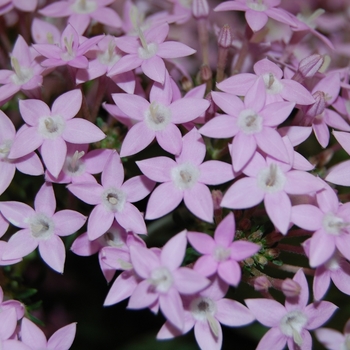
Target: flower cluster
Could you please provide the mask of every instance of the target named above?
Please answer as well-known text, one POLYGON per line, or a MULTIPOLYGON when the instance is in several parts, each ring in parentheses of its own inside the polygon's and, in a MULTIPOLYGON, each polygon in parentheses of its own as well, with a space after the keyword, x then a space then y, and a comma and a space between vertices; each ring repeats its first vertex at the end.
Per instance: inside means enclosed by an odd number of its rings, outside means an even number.
MULTIPOLYGON (((330 349, 349 349, 349 324, 345 328, 345 335, 321 327, 340 306, 325 300, 331 280, 340 292, 350 296, 350 206, 348 188, 350 181, 350 104, 348 22, 347 0, 292 2, 277 0, 236 0, 210 3, 206 0, 151 2, 146 1, 84 0, 40 1, 0 0, 0 208, 0 266, 7 268, 0 275, 0 300, 14 292, 6 281, 12 268, 39 256, 56 273, 64 273, 67 246, 78 256, 98 254, 101 270, 110 287, 103 306, 110 306, 129 298, 127 309, 149 309, 156 314, 160 312, 166 320, 156 336, 160 340, 173 338, 194 330, 195 339, 202 350, 220 349, 224 341, 221 325, 232 327, 246 326, 256 321, 269 328, 257 345, 257 349, 312 349, 312 330, 318 340, 330 349), (250 286, 251 296, 239 295, 243 284, 250 286), (309 282, 313 292, 313 301, 309 303, 309 282), (297 254, 290 265, 288 253, 297 254)), ((72 323, 55 332, 48 341, 42 331, 31 321, 30 307, 19 301, 8 300, 0 303, 0 349, 69 349, 74 339, 76 324, 72 323)))

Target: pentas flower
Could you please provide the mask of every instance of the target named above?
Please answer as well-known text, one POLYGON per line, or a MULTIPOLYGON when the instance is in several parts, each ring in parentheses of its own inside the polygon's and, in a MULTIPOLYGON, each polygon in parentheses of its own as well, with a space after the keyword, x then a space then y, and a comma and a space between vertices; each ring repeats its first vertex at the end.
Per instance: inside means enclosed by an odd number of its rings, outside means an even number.
POLYGON ((254 321, 254 317, 249 309, 238 302, 224 297, 227 291, 227 285, 218 279, 214 279, 208 287, 199 293, 193 296, 183 297, 185 312, 185 324, 182 332, 174 326, 168 321, 161 328, 157 335, 157 339, 169 339, 186 333, 193 328, 196 340, 201 350, 220 350, 222 346, 223 336, 220 324, 232 327, 237 327, 246 325, 254 321))
POLYGON ((143 73, 151 79, 162 84, 164 83, 166 76, 166 68, 163 59, 176 58, 192 55, 196 51, 184 44, 179 42, 171 41, 164 42, 169 33, 169 25, 165 23, 160 25, 157 25, 143 32, 140 28, 138 31, 138 37, 128 36, 119 37, 116 39, 117 45, 121 50, 128 54, 124 56, 110 69, 108 76, 112 77, 118 74, 130 71, 141 66, 143 73))
POLYGON ((248 176, 240 179, 229 188, 222 199, 221 206, 233 209, 241 209, 253 207, 263 201, 265 206, 266 211, 270 219, 278 230, 283 234, 287 233, 291 219, 292 206, 291 201, 288 195, 310 194, 318 191, 325 187, 325 183, 307 172, 291 169, 291 165, 280 162, 269 157, 264 158, 258 152, 254 156, 247 166, 243 169, 243 173, 248 176))
POLYGON ((72 184, 67 187, 75 196, 87 203, 95 206, 89 217, 87 231, 89 239, 93 240, 103 235, 112 225, 114 219, 124 228, 139 234, 147 234, 147 229, 143 217, 139 210, 131 203, 139 201, 147 196, 152 190, 155 184, 145 176, 136 176, 123 183, 124 179, 124 171, 122 163, 117 152, 113 152, 110 156, 104 169, 101 176, 101 181, 102 185, 98 184, 96 180, 94 182, 76 183, 72 184))
POLYGON ((86 221, 86 217, 76 211, 68 210, 63 210, 55 213, 56 203, 54 192, 51 183, 44 183, 35 197, 34 206, 35 210, 23 203, 11 201, 0 203, 0 210, 3 216, 12 224, 22 229, 16 233, 9 239, 3 259, 14 259, 24 257, 39 247, 39 252, 44 261, 53 269, 58 272, 63 273, 65 258, 65 247, 60 237, 71 235, 81 228, 86 221))
POLYGON ((10 56, 11 62, 12 70, 5 70, 7 69, 0 70, 0 84, 4 84, 0 88, 0 106, 6 102, 19 91, 23 91, 25 93, 29 93, 29 91, 39 88, 42 84, 43 78, 42 74, 44 69, 35 59, 37 55, 33 53, 32 49, 28 46, 23 37, 19 35, 16 41, 10 56))
POLYGON ((272 328, 263 336, 258 345, 257 350, 263 350, 268 349, 283 350, 287 343, 289 350, 299 349, 312 349, 312 339, 309 330, 313 330, 319 327, 329 319, 337 308, 337 306, 327 301, 323 301, 307 305, 309 294, 307 281, 301 268, 295 275, 293 280, 299 284, 301 288, 299 296, 295 297, 287 297, 284 306, 272 299, 247 299, 245 302, 258 321, 264 325, 272 328))
POLYGON ((332 188, 325 184, 324 189, 316 194, 318 207, 306 204, 293 206, 291 216, 291 221, 298 226, 306 230, 315 231, 310 240, 309 262, 311 267, 317 267, 329 260, 337 249, 348 259, 350 259, 350 236, 349 225, 350 203, 341 204, 336 194, 332 188))
POLYGON ((213 11, 228 11, 232 10, 237 11, 244 11, 246 20, 248 24, 253 31, 258 31, 263 28, 266 24, 269 17, 279 22, 281 22, 291 26, 295 26, 296 24, 295 20, 292 14, 289 13, 283 9, 277 7, 281 4, 281 0, 237 0, 233 1, 227 1, 220 4, 213 11))
POLYGON ((10 309, 14 309, 15 311, 16 320, 20 320, 24 315, 25 309, 23 304, 16 300, 9 299, 5 298, 4 293, 2 288, 0 286, 0 316, 3 311, 10 309))
POLYGON ((180 294, 187 295, 197 293, 209 285, 210 281, 196 272, 186 267, 180 267, 184 257, 187 243, 186 235, 186 231, 182 231, 167 242, 161 250, 160 256, 145 247, 135 246, 130 246, 130 252, 131 262, 137 275, 143 279, 138 285, 131 296, 129 300, 128 308, 137 309, 148 307, 159 301, 160 308, 165 317, 177 328, 182 330, 184 326, 184 312, 180 294))
POLYGON ((211 92, 214 102, 227 114, 216 116, 208 122, 199 130, 201 134, 211 137, 225 138, 234 136, 231 148, 231 153, 232 163, 234 171, 238 172, 246 165, 256 152, 258 148, 270 156, 285 162, 289 162, 289 157, 285 146, 280 135, 275 129, 282 122, 287 119, 293 109, 295 104, 291 102, 276 102, 265 106, 265 96, 260 92, 263 88, 263 81, 258 80, 246 95, 244 102, 236 96, 227 93, 211 92))
POLYGON ((67 151, 66 141, 76 144, 83 144, 102 140, 105 136, 101 130, 90 122, 81 118, 73 119, 80 109, 82 102, 82 94, 80 90, 74 90, 65 93, 58 97, 54 102, 51 109, 41 100, 28 99, 19 101, 19 109, 22 117, 26 123, 18 132, 7 157, 11 159, 16 159, 27 155, 41 146, 40 150, 45 165, 48 170, 54 177, 58 176, 65 162, 67 151))
POLYGON ((217 227, 214 234, 214 238, 205 233, 193 232, 188 232, 187 236, 190 243, 195 249, 203 255, 196 262, 194 266, 194 270, 207 277, 211 276, 216 273, 228 284, 235 286, 238 285, 241 279, 241 268, 238 262, 252 256, 260 250, 260 246, 250 242, 239 240, 241 241, 232 242, 235 236, 235 222, 233 214, 229 213, 220 223, 217 227))
POLYGON ((82 38, 72 25, 68 24, 62 33, 59 44, 34 44, 33 46, 35 50, 39 52, 42 56, 47 57, 40 63, 44 67, 55 67, 67 65, 72 67, 85 69, 88 68, 89 63, 87 58, 85 57, 85 53, 89 50, 103 38, 103 35, 91 37, 90 39, 82 38))
MULTIPOLYGON (((15 159, 9 159, 8 156, 11 150, 12 145, 15 138, 16 133, 15 128, 10 119, 0 110, 0 179, 0 195, 7 189, 11 182, 14 176, 16 168, 23 173, 34 176, 43 174, 44 169, 40 160, 36 153, 32 152, 23 157, 15 159)), ((0 228, 0 237, 2 236, 1 232, 2 230, 0 228)))
POLYGON ((207 100, 187 97, 173 102, 173 94, 170 77, 167 73, 164 85, 157 83, 153 84, 150 94, 150 102, 138 95, 120 94, 113 94, 112 98, 121 111, 133 119, 138 121, 128 132, 123 142, 121 150, 121 157, 132 155, 138 153, 146 147, 156 138, 159 144, 162 148, 170 153, 177 155, 181 152, 182 144, 181 132, 175 124, 181 124, 193 120, 202 114, 208 108, 210 104, 207 100))
POLYGON ((183 137, 183 146, 180 155, 176 156, 175 161, 167 157, 157 157, 139 161, 136 162, 141 171, 148 177, 154 181, 162 183, 153 191, 149 199, 146 211, 146 219, 152 220, 160 217, 170 212, 178 206, 183 199, 187 208, 195 215, 205 221, 212 222, 214 213, 212 197, 210 191, 206 185, 218 185, 233 179, 234 175, 231 166, 227 163, 211 160, 212 161, 203 162, 206 152, 206 148, 202 138, 196 129, 193 129, 183 137))
POLYGON ((32 349, 49 350, 69 350, 74 340, 76 332, 76 323, 72 323, 59 329, 47 340, 44 333, 40 328, 27 318, 23 318, 21 324, 21 328, 20 333, 22 342, 28 346, 32 349))
POLYGON ((348 320, 344 327, 343 334, 336 330, 328 328, 320 328, 315 330, 315 334, 318 341, 324 345, 328 350, 346 350, 350 348, 350 320, 348 320))
POLYGON ((263 80, 265 89, 260 89, 259 94, 266 93, 266 103, 268 104, 274 102, 286 100, 301 105, 309 105, 315 102, 315 101, 310 92, 303 86, 299 83, 291 79, 283 78, 283 71, 275 64, 266 58, 255 63, 253 67, 255 74, 249 73, 243 73, 234 75, 216 85, 221 90, 225 92, 241 96, 246 96, 249 91, 257 80, 263 80))
POLYGON ((55 2, 39 10, 39 13, 45 16, 57 18, 69 16, 68 22, 74 24, 77 31, 81 34, 83 34, 92 20, 109 26, 115 28, 121 27, 122 23, 118 14, 113 9, 105 7, 116 1, 114 0, 62 0, 64 1, 55 2))

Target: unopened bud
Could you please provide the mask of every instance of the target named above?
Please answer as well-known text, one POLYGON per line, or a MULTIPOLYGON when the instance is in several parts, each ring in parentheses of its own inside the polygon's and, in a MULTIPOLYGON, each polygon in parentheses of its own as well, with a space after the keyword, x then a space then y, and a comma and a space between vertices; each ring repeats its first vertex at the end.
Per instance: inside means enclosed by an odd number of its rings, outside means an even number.
POLYGON ((218 210, 222 209, 220 205, 223 197, 223 193, 219 190, 214 190, 211 192, 214 206, 214 210, 218 210))
POLYGON ((305 114, 309 117, 315 117, 323 113, 326 107, 326 97, 324 92, 322 91, 316 91, 312 96, 314 97, 315 101, 315 103, 307 108, 306 112, 305 114))
POLYGON ((270 248, 272 249, 268 249, 265 251, 265 255, 270 258, 275 259, 280 255, 280 251, 279 250, 275 248, 270 248))
POLYGON ((312 55, 307 57, 301 60, 300 62, 298 71, 301 73, 304 78, 307 78, 312 77, 317 73, 324 63, 324 56, 318 54, 314 54, 312 55))
POLYGON ((267 277, 263 276, 260 276, 255 278, 253 284, 254 282, 254 289, 259 292, 267 292, 270 287, 272 286, 270 281, 269 281, 267 277))
POLYGON ((207 65, 202 65, 201 69, 200 70, 200 74, 201 80, 202 82, 206 82, 212 79, 212 72, 209 66, 207 65))
POLYGON ((257 263, 264 266, 265 265, 267 265, 268 261, 266 257, 262 255, 258 254, 256 254, 255 257, 257 263))
POLYGON ((203 18, 207 18, 209 14, 209 8, 207 0, 193 0, 192 5, 192 13, 194 18, 197 19, 203 18))
POLYGON ((249 236, 249 240, 253 241, 257 241, 260 240, 263 234, 264 233, 260 230, 258 230, 254 232, 249 236))
POLYGON ((218 45, 223 48, 228 48, 231 46, 232 40, 231 28, 230 27, 228 24, 225 24, 221 29, 219 33, 218 40, 218 45))
POLYGON ((299 296, 301 291, 301 288, 299 284, 293 280, 289 278, 287 278, 282 282, 281 289, 282 291, 286 297, 290 297, 291 298, 299 296))

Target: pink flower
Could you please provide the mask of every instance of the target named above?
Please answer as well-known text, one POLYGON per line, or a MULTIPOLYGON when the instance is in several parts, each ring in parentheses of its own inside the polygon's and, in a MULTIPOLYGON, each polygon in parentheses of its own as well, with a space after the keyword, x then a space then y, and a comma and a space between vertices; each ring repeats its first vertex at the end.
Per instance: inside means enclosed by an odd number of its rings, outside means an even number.
POLYGON ((251 242, 243 241, 238 241, 232 242, 235 235, 235 223, 233 214, 231 213, 225 217, 216 228, 213 238, 207 234, 196 232, 188 232, 187 235, 189 241, 194 248, 203 255, 196 262, 194 266, 194 270, 207 277, 211 276, 216 273, 228 284, 235 286, 237 286, 241 279, 241 268, 238 262, 252 256, 260 250, 260 246, 251 242))
POLYGON ((9 239, 3 259, 14 259, 26 256, 39 246, 39 252, 44 261, 53 269, 58 272, 63 273, 65 258, 65 248, 60 236, 67 236, 73 234, 82 227, 85 222, 86 217, 79 213, 71 210, 63 210, 55 213, 56 203, 53 189, 51 183, 44 183, 37 194, 34 203, 35 211, 26 204, 12 201, 0 203, 0 210, 3 216, 13 225, 22 229, 16 233, 9 239))
POLYGON ((249 299, 245 300, 248 307, 252 312, 258 321, 264 325, 271 328, 263 337, 260 341, 257 350, 264 350, 269 349, 282 350, 287 343, 290 350, 300 347, 302 349, 312 349, 312 339, 308 330, 313 330, 319 327, 329 319, 337 308, 335 305, 327 301, 323 301, 307 305, 309 294, 307 281, 301 268, 295 275, 293 280, 299 284, 301 288, 299 296, 295 297, 286 298, 285 307, 273 299, 249 299))
POLYGON ((350 320, 348 320, 344 327, 343 334, 338 331, 332 329, 326 328, 320 328, 315 331, 316 336, 319 342, 320 342, 329 350, 340 350, 349 348, 350 342, 350 320))
POLYGON ((146 219, 152 220, 160 217, 170 212, 178 206, 183 199, 186 206, 193 214, 206 221, 213 222, 213 201, 210 191, 206 185, 217 185, 228 181, 234 178, 231 166, 227 163, 212 160, 203 163, 206 151, 202 138, 196 129, 193 129, 183 137, 183 146, 180 155, 176 156, 175 161, 167 157, 157 157, 139 161, 136 162, 141 171, 148 177, 154 181, 163 182, 152 193, 149 199, 146 211, 146 219))
POLYGON ((96 126, 86 120, 79 118, 73 119, 80 109, 82 102, 82 94, 80 90, 74 90, 65 93, 58 97, 54 102, 51 109, 41 100, 27 99, 29 100, 20 100, 19 105, 20 112, 26 124, 19 131, 13 143, 8 158, 15 159, 25 156, 41 146, 41 153, 44 163, 48 170, 54 177, 58 176, 64 164, 67 152, 66 142, 70 142, 76 144, 81 144, 100 141, 105 137, 104 133, 96 126))

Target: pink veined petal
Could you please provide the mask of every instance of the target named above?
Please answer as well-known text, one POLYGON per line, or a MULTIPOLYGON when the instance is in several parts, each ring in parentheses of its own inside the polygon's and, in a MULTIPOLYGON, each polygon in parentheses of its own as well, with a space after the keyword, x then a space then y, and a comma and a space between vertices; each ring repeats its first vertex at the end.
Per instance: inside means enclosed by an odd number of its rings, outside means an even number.
POLYGON ((30 153, 26 156, 20 158, 20 159, 16 160, 16 169, 23 173, 34 176, 41 175, 44 173, 44 169, 42 164, 37 154, 33 152, 34 153, 30 153))
POLYGON ((1 339, 7 339, 11 337, 15 332, 17 324, 17 321, 16 312, 15 308, 11 308, 7 309, 2 309, 2 311, 0 315, 1 328, 0 329, 0 345, 1 343, 1 339))
POLYGON ((0 211, 3 216, 12 224, 17 227, 22 228, 29 228, 28 222, 28 218, 35 215, 35 211, 31 207, 26 204, 19 202, 11 201, 6 202, 0 202, 0 211))
MULTIPOLYGON (((89 25, 91 20, 89 14, 78 13, 74 13, 72 10, 72 12, 68 19, 68 24, 72 25, 78 34, 82 35, 85 32, 89 25)), ((69 35, 66 35, 66 37, 69 37, 69 35)))
POLYGON ((212 197, 209 188, 205 185, 200 183, 196 183, 193 187, 184 191, 184 202, 187 208, 195 215, 201 219, 208 222, 213 222, 213 216, 214 212, 213 203, 212 197))
POLYGON ((335 250, 335 242, 334 238, 330 235, 323 232, 323 230, 319 230, 313 234, 310 244, 309 261, 310 266, 314 268, 319 266, 327 261, 334 254, 335 250))
POLYGON ((98 9, 97 9, 92 13, 90 14, 92 18, 101 23, 115 28, 118 28, 122 26, 122 22, 119 16, 114 10, 110 8, 103 7, 98 9))
POLYGON ((205 136, 217 138, 229 138, 235 136, 240 130, 237 124, 237 118, 230 115, 216 115, 213 119, 209 120, 206 124, 199 129, 200 133, 205 136))
POLYGON ((119 155, 115 150, 110 156, 107 161, 101 176, 101 182, 104 188, 112 187, 119 188, 120 188, 123 182, 124 178, 124 169, 119 155))
POLYGON ((50 61, 54 61, 54 60, 59 62, 63 65, 66 63, 59 58, 61 55, 63 51, 62 50, 59 46, 52 44, 33 44, 33 48, 40 54, 45 57, 50 61))
POLYGON ((297 205, 292 207, 291 217, 291 221, 296 225, 304 229, 311 231, 315 231, 322 227, 322 220, 324 215, 318 207, 310 205, 297 205))
POLYGON ((86 203, 93 205, 95 205, 101 203, 102 199, 101 197, 104 190, 104 189, 101 185, 96 182, 92 182, 90 183, 77 183, 69 185, 67 187, 74 195, 86 203))
POLYGON ((152 271, 160 267, 160 258, 151 250, 145 247, 137 246, 130 246, 130 258, 135 271, 141 278, 145 279, 149 278, 152 271))
POLYGON ((162 24, 157 26, 153 26, 149 29, 147 29, 144 33, 147 43, 149 43, 153 42, 159 44, 161 44, 165 40, 168 35, 169 31, 169 25, 168 23, 164 23, 162 24))
POLYGON ((107 75, 108 77, 112 77, 118 74, 128 72, 132 70, 141 66, 141 65, 144 61, 143 59, 139 58, 137 54, 129 54, 120 58, 115 64, 109 71, 107 75))
POLYGON ((212 331, 207 320, 197 321, 194 326, 194 331, 195 337, 200 349, 205 350, 220 350, 222 345, 223 338, 221 325, 219 323, 214 317, 213 321, 218 332, 217 337, 212 331))
POLYGON ((159 296, 159 294, 153 291, 150 287, 150 283, 146 280, 144 280, 137 285, 132 294, 130 297, 129 302, 127 308, 130 309, 140 309, 151 306, 152 304, 156 302, 159 296))
POLYGON ((24 317, 21 322, 21 339, 23 343, 31 347, 32 348, 47 348, 47 341, 45 336, 38 326, 37 326, 31 321, 25 317, 24 317))
POLYGON ((48 17, 64 17, 69 16, 72 12, 70 6, 67 6, 67 1, 61 1, 63 2, 53 3, 38 11, 41 14, 48 17))
POLYGON ((66 236, 74 233, 81 228, 84 224, 86 220, 85 216, 75 211, 66 209, 68 210, 62 210, 55 213, 52 218, 55 224, 55 234, 62 236, 66 236))
POLYGON ((70 348, 74 340, 76 332, 76 323, 72 323, 70 324, 65 326, 56 331, 49 339, 47 344, 48 348, 51 348, 57 350, 65 350, 70 348))
POLYGON ((113 151, 114 150, 106 149, 96 149, 87 153, 84 157, 85 170, 89 173, 91 174, 100 173, 102 172, 105 166, 108 159, 113 151))
POLYGON ((155 132, 155 136, 157 140, 159 145, 165 150, 170 153, 176 155, 180 154, 183 145, 182 142, 182 136, 180 131, 177 126, 173 125, 175 124, 169 123, 165 129, 158 131, 155 132))
POLYGON ((165 79, 166 69, 164 62, 159 56, 154 56, 148 59, 147 59, 142 62, 141 67, 143 71, 143 73, 151 79, 162 84, 163 84, 165 79))
POLYGON ((310 304, 304 309, 305 313, 308 317, 308 322, 306 326, 307 330, 313 330, 318 328, 324 324, 332 315, 338 307, 332 303, 327 301, 320 301, 322 302, 311 304, 310 304))
POLYGON ((197 181, 209 185, 218 185, 229 181, 234 178, 234 174, 231 165, 227 163, 213 160, 209 160, 199 165, 200 175, 197 181))
POLYGON ((21 87, 22 86, 11 83, 10 83, 0 87, 0 104, 2 105, 10 99, 14 95, 19 91, 21 90, 21 87))
POLYGON ((322 120, 321 121, 317 121, 312 124, 313 129, 316 137, 318 141, 323 148, 327 147, 327 146, 329 142, 329 138, 330 136, 328 127, 326 123, 322 120))
POLYGON ((260 76, 261 75, 268 73, 272 73, 277 79, 281 79, 283 75, 283 71, 274 63, 268 59, 266 58, 265 58, 255 63, 253 67, 255 73, 260 76))
POLYGON ((127 195, 127 200, 132 203, 135 202, 139 201, 146 197, 153 189, 155 185, 155 183, 147 177, 143 175, 139 176, 136 176, 132 178, 131 178, 124 183, 121 188, 127 195))
POLYGON ((56 209, 56 201, 54 192, 51 183, 45 182, 41 187, 37 194, 35 198, 34 205, 35 211, 38 212, 45 213, 48 217, 52 217, 56 209))
POLYGON ((184 136, 182 140, 182 149, 181 154, 176 157, 177 164, 188 162, 192 163, 194 165, 200 165, 203 161, 205 157, 206 152, 206 148, 202 137, 197 130, 194 128, 184 136))
POLYGON ((195 53, 197 51, 180 42, 172 41, 162 42, 158 47, 157 54, 159 57, 167 59, 168 58, 172 58, 183 57, 191 55, 195 53))
POLYGON ((230 151, 234 171, 238 172, 246 165, 253 156, 256 150, 257 146, 256 138, 252 135, 248 135, 243 132, 238 132, 236 136, 234 137, 230 151))
MULTIPOLYGON (((137 54, 138 50, 140 47, 140 41, 138 37, 134 36, 121 36, 116 38, 115 42, 118 48, 124 52, 130 54, 137 54)), ((142 63, 142 59, 140 59, 141 61, 142 63)))
POLYGON ((16 168, 15 164, 4 161, 0 161, 0 175, 1 173, 0 182, 0 195, 6 190, 12 181, 13 178, 15 173, 16 168))
POLYGON ((261 339, 256 350, 265 350, 267 349, 282 350, 284 349, 288 338, 280 331, 279 327, 277 327, 271 329, 267 331, 263 337, 261 339))
POLYGON ((343 162, 336 165, 329 170, 328 174, 325 179, 326 181, 339 185, 346 186, 350 186, 350 160, 348 160, 343 162))
POLYGON ((148 128, 144 122, 139 122, 132 127, 128 132, 124 139, 120 153, 120 157, 124 157, 136 154, 148 146, 152 142, 155 137, 155 131, 148 128))
POLYGON ((66 120, 72 119, 79 111, 81 107, 82 101, 82 95, 81 90, 77 89, 75 90, 69 91, 59 96, 54 102, 51 109, 52 111, 52 115, 60 115, 66 120))
POLYGON ((2 257, 3 260, 14 259, 20 258, 25 256, 35 250, 38 245, 38 240, 33 237, 29 229, 23 229, 14 234, 10 239, 7 244, 6 249, 2 257))
POLYGON ((266 24, 268 20, 268 17, 265 12, 257 11, 248 9, 245 13, 245 17, 247 21, 248 24, 252 30, 256 32, 263 28, 266 24))
POLYGON ((233 260, 237 261, 241 261, 256 254, 260 249, 261 247, 257 244, 250 242, 245 242, 247 241, 239 240, 241 241, 236 241, 234 242, 230 245, 231 253, 230 255, 233 260))
POLYGON ((178 268, 181 264, 185 255, 186 247, 187 246, 186 231, 183 231, 172 237, 167 243, 166 243, 162 249, 160 257, 161 263, 172 271, 178 268))
POLYGON ((152 220, 158 218, 167 214, 177 207, 183 199, 183 191, 179 190, 174 187, 173 183, 167 182, 160 185, 154 189, 148 201, 145 218, 148 220, 152 220))
POLYGON ((230 77, 219 83, 217 83, 217 87, 221 90, 225 92, 240 96, 245 96, 250 88, 252 87, 255 82, 258 78, 255 74, 249 73, 242 73, 230 77))
POLYGON ((330 285, 331 279, 331 272, 324 267, 324 265, 322 265, 316 269, 314 278, 313 283, 313 290, 314 298, 316 301, 320 301, 325 295, 330 285))
POLYGON ((159 299, 160 307, 162 312, 168 321, 169 321, 177 328, 182 330, 184 326, 184 312, 181 299, 178 291, 174 288, 170 288, 166 294, 160 294, 159 299))
POLYGON ((329 109, 326 109, 324 112, 324 122, 330 127, 345 131, 350 131, 350 127, 348 123, 337 113, 336 112, 329 109))
POLYGON ((55 177, 57 177, 62 169, 66 157, 67 149, 66 143, 60 136, 55 139, 45 139, 41 147, 41 154, 45 165, 48 171, 55 177))
POLYGON ((277 126, 285 121, 289 116, 293 109, 295 105, 295 103, 289 102, 276 102, 268 105, 264 107, 264 109, 258 114, 264 118, 263 123, 266 126, 274 127, 277 126))
POLYGON ((111 226, 113 222, 114 218, 114 213, 109 210, 105 208, 104 204, 97 204, 91 212, 88 220, 87 231, 89 239, 92 240, 96 239, 104 234, 111 226))
POLYGON ((216 245, 216 243, 213 238, 209 235, 204 233, 196 232, 187 232, 187 237, 190 243, 199 253, 203 254, 207 254, 211 255, 216 245))
POLYGON ((164 84, 161 84, 157 82, 154 82, 152 87, 150 93, 149 99, 151 103, 156 102, 160 103, 165 106, 170 106, 171 103, 173 98, 172 81, 172 80, 167 72, 166 72, 164 84))
POLYGON ((331 329, 325 328, 315 329, 316 338, 328 349, 331 350, 340 350, 345 340, 345 338, 343 334, 338 331, 331 329))
POLYGON ((19 35, 15 43, 11 56, 17 59, 20 65, 20 66, 29 67, 31 66, 31 56, 29 48, 26 42, 21 35, 19 35))
POLYGON ((123 271, 117 278, 114 282, 108 293, 104 302, 104 306, 107 306, 115 304, 129 297, 134 291, 138 284, 137 279, 132 271, 123 271))
POLYGON ((216 229, 214 235, 215 244, 227 248, 232 242, 235 235, 235 221, 233 213, 229 213, 219 224, 216 229))
POLYGON ((12 159, 16 159, 27 155, 35 150, 41 146, 44 140, 42 136, 38 133, 35 127, 29 127, 18 133, 17 133, 16 137, 11 147, 11 150, 8 157, 12 159))
POLYGON ((208 277, 212 276, 213 274, 217 272, 218 267, 219 263, 214 259, 212 255, 204 255, 199 258, 196 261, 193 269, 197 272, 203 276, 208 277))
POLYGON ((203 114, 207 109, 210 105, 209 101, 204 99, 192 98, 187 97, 182 99, 177 100, 170 105, 169 108, 172 114, 172 121, 176 124, 180 124, 191 121, 203 114))
POLYGON ((226 261, 219 263, 218 270, 218 274, 224 281, 230 285, 234 286, 238 285, 241 279, 241 270, 240 266, 236 261, 232 260, 226 260, 226 261))
POLYGON ((132 204, 128 202, 124 204, 124 208, 122 212, 116 212, 115 214, 115 218, 118 223, 126 230, 129 231, 133 231, 134 233, 141 234, 147 234, 147 229, 142 215, 138 209, 132 204))
POLYGON ((241 99, 234 95, 233 94, 218 92, 213 91, 211 94, 213 100, 218 107, 223 110, 226 114, 231 115, 238 116, 238 115, 244 108, 244 104, 241 99))
POLYGON ((215 318, 222 324, 233 327, 241 326, 249 324, 255 320, 255 318, 250 310, 239 302, 229 299, 221 299, 216 302, 217 310, 215 314, 215 318))
POLYGON ((246 95, 244 100, 245 108, 251 109, 257 112, 259 112, 265 107, 266 93, 263 92, 266 90, 264 80, 260 78, 261 79, 257 79, 253 85, 249 90, 246 95))
POLYGON ((264 202, 266 210, 269 217, 278 230, 283 234, 286 234, 288 230, 291 218, 291 202, 288 196, 285 192, 282 191, 274 193, 266 193, 264 202))
POLYGON ((66 127, 62 134, 62 138, 66 141, 75 144, 82 144, 96 142, 100 141, 107 136, 97 126, 90 122, 80 118, 75 119, 67 120, 66 127))
POLYGON ((283 88, 281 92, 281 95, 285 100, 297 103, 298 104, 304 105, 308 105, 312 104, 316 101, 315 100, 311 94, 305 87, 293 80, 285 79, 281 80, 281 82, 283 84, 283 88))
POLYGON ((91 241, 88 239, 87 232, 85 232, 76 238, 73 243, 70 249, 73 252, 78 255, 83 256, 90 256, 98 252, 101 248, 101 246, 98 240, 91 241))
POLYGON ((65 255, 65 248, 61 238, 53 234, 50 239, 44 240, 39 241, 39 251, 42 258, 52 269, 62 274, 64 269, 65 255))
POLYGON ((240 209, 249 208, 254 206, 260 203, 264 198, 265 194, 262 190, 257 187, 257 181, 255 178, 247 178, 243 178, 234 183, 227 191, 224 196, 220 206, 233 209, 240 209))
POLYGON ((171 168, 176 167, 176 162, 172 159, 168 157, 160 156, 162 157, 158 157, 137 161, 136 163, 143 174, 154 181, 159 182, 166 182, 171 181, 171 177, 170 172, 171 168))
POLYGON ((284 187, 285 192, 289 194, 306 194, 316 192, 320 190, 325 187, 324 183, 317 178, 313 175, 303 171, 293 170, 285 174, 287 178, 286 183, 284 187))

